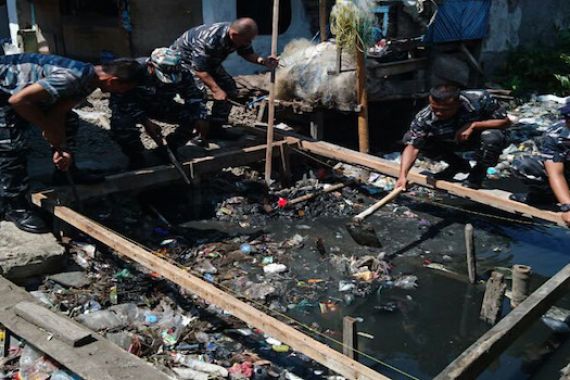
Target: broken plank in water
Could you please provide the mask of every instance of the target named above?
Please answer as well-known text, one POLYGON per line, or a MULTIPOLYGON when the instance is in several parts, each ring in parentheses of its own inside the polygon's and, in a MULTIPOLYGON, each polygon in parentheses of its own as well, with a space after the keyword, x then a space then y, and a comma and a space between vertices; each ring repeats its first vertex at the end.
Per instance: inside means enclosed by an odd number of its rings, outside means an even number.
MULTIPOLYGON (((215 305, 230 313, 248 324, 256 327, 330 369, 349 379, 356 380, 383 380, 388 378, 375 371, 345 356, 324 344, 317 341, 288 325, 258 310, 250 305, 219 289, 213 285, 156 256, 150 251, 120 236, 113 231, 66 207, 60 206, 55 206, 50 210, 57 217, 108 246, 123 256, 135 261, 141 265, 150 269, 203 299, 207 302, 215 305)), ((44 199, 50 196, 44 194, 44 199)))
POLYGON ((550 308, 554 302, 566 292, 570 283, 570 264, 568 264, 554 276, 534 292, 524 301, 465 351, 435 378, 440 380, 447 379, 474 379, 481 373, 496 359, 533 323, 550 308))
POLYGON ((505 295, 506 287, 503 274, 493 271, 487 283, 481 310, 480 318, 493 326, 501 316, 503 300, 505 295))

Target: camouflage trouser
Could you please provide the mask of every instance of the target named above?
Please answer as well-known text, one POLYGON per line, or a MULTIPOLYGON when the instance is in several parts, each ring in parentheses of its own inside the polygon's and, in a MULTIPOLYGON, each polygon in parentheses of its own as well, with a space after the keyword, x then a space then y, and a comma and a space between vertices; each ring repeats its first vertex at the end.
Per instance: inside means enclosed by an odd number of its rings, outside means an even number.
MULTIPOLYGON (((209 73, 213 78, 221 89, 225 91, 229 98, 234 98, 237 96, 237 86, 231 75, 227 73, 223 67, 221 65, 213 71, 209 73)), ((214 101, 212 107, 210 119, 214 122, 223 123, 227 123, 232 106, 228 101, 214 101)), ((206 100, 206 91, 204 86, 199 79, 196 78, 197 86, 203 90, 204 98, 206 100)))
POLYGON ((142 129, 139 125, 147 117, 155 120, 178 125, 175 131, 167 136, 167 143, 174 148, 184 146, 193 135, 194 126, 197 121, 205 118, 205 108, 199 95, 194 96, 194 100, 185 100, 184 105, 174 100, 174 96, 165 96, 157 95, 151 100, 137 100, 124 96, 112 96, 109 104, 112 112, 111 121, 111 133, 114 140, 118 143, 125 154, 130 157, 140 154, 144 149, 140 136, 142 129), (141 117, 141 109, 144 109, 144 116, 141 117))
MULTIPOLYGON (((27 170, 27 156, 29 148, 25 129, 29 126, 29 123, 22 118, 8 105, 6 99, 0 105, 0 200, 9 202, 17 199, 26 197, 29 189, 29 180, 27 170)), ((74 140, 78 127, 78 115, 74 112, 69 112, 66 123, 67 146, 71 149, 74 145, 74 140)))
MULTIPOLYGON (((548 177, 544 163, 545 159, 540 156, 535 156, 525 155, 520 157, 515 158, 511 166, 511 171, 514 176, 522 181, 526 185, 528 186, 531 192, 551 192, 548 177)), ((570 181, 570 163, 565 165, 565 177, 570 181)))
POLYGON ((458 144, 451 140, 440 141, 434 138, 427 140, 425 144, 422 148, 422 154, 427 157, 434 159, 443 160, 450 164, 458 163, 462 159, 454 153, 458 151, 474 150, 476 153, 476 161, 486 167, 491 167, 497 164, 499 157, 507 142, 505 130, 491 129, 482 132, 473 134, 465 144, 458 144))

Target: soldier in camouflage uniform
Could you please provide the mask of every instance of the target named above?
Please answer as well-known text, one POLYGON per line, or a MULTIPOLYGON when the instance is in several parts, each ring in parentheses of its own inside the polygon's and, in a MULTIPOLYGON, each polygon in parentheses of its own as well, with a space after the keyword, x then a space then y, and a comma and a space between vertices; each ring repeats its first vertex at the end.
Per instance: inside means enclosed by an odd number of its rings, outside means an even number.
POLYGON ((216 126, 220 126, 227 122, 231 106, 226 100, 237 95, 237 89, 234 79, 222 68, 222 63, 231 53, 236 52, 247 61, 261 65, 271 69, 275 68, 278 63, 277 58, 273 57, 264 58, 255 53, 251 45, 258 32, 257 24, 251 18, 241 18, 231 23, 225 22, 195 27, 187 31, 170 46, 181 53, 184 67, 194 75, 201 88, 205 85, 211 90, 214 100, 211 117, 212 129, 211 133, 216 131, 216 126))
POLYGON ((70 110, 98 87, 104 91, 126 91, 134 86, 141 71, 137 62, 129 59, 118 60, 102 66, 96 66, 56 56, 33 54, 20 54, 0 57, 0 217, 13 222, 21 229, 29 232, 38 233, 47 232, 47 227, 45 223, 28 202, 27 149, 27 143, 24 136, 24 128, 31 124, 40 128, 45 138, 53 148, 53 162, 60 171, 71 170, 71 174, 76 180, 80 180, 78 172, 72 162, 72 156, 65 143, 69 137, 65 134, 77 128, 77 115, 70 110))
POLYGON ((536 141, 541 155, 525 156, 515 159, 511 168, 514 175, 522 180, 529 188, 529 193, 517 193, 510 195, 511 199, 523 203, 538 204, 549 203, 558 201, 563 220, 570 226, 570 189, 569 185, 570 177, 570 104, 566 104, 560 111, 565 120, 555 124, 544 133, 545 134, 536 141))
POLYGON ((472 188, 480 188, 488 167, 495 166, 502 151, 506 144, 506 129, 510 124, 505 109, 485 91, 460 91, 456 86, 442 85, 431 89, 429 100, 430 104, 417 114, 403 140, 406 146, 402 154, 399 179, 396 186, 405 188, 407 183, 406 177, 420 152, 425 156, 434 159, 443 160, 449 164, 445 170, 432 176, 436 179, 450 180, 459 172, 469 172, 469 176, 463 185, 472 188), (477 163, 472 169, 468 162, 458 156, 456 152, 462 150, 472 150, 476 151, 477 163))
POLYGON ((111 133, 129 159, 129 169, 136 169, 144 166, 144 159, 143 155, 144 147, 140 139, 140 129, 136 126, 141 124, 151 136, 160 134, 160 127, 149 118, 170 123, 177 123, 178 127, 175 132, 166 137, 167 144, 174 149, 185 145, 192 136, 194 128, 199 128, 199 122, 205 118, 206 112, 202 99, 202 94, 193 84, 192 78, 183 78, 191 75, 181 69, 180 55, 176 51, 166 48, 154 49, 151 57, 138 59, 139 63, 146 67, 144 79, 140 85, 128 92, 120 94, 112 94, 110 101, 110 107, 112 112, 111 123, 111 133), (184 103, 179 102, 175 99, 178 94, 184 103))

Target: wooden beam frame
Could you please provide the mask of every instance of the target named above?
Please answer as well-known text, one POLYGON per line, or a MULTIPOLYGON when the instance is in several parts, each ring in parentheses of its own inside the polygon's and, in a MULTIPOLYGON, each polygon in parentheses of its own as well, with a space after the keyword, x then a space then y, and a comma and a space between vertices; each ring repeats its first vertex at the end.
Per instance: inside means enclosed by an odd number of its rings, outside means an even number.
MULTIPOLYGON (((173 165, 164 165, 107 176, 105 181, 95 185, 77 185, 78 196, 83 200, 99 197, 118 192, 133 190, 181 180, 179 174, 173 165)), ((183 163, 183 168, 188 171, 188 177, 194 179, 202 174, 216 171, 231 166, 240 166, 263 160, 265 156, 266 144, 242 148, 194 159, 183 163)), ((294 144, 286 141, 278 141, 273 144, 273 155, 280 154, 282 145, 294 144)), ((57 188, 58 195, 71 199, 70 189, 66 187, 57 188)), ((32 194, 32 198, 37 197, 40 193, 32 194)), ((47 191, 56 191, 52 189, 47 191)))
POLYGON ((513 310, 503 319, 466 350, 454 361, 445 368, 435 379, 439 380, 450 379, 475 379, 490 364, 515 340, 534 322, 550 308, 554 302, 566 292, 570 284, 570 263, 545 283, 513 310))
POLYGON ((345 356, 326 345, 317 341, 288 325, 256 309, 250 305, 220 290, 215 286, 156 256, 150 251, 120 236, 112 230, 99 224, 92 220, 67 207, 55 205, 55 193, 36 193, 32 201, 38 206, 43 207, 50 211, 57 217, 104 244, 108 246, 121 255, 134 261, 195 294, 206 301, 223 309, 248 324, 256 327, 330 369, 349 379, 356 380, 384 380, 388 378, 371 369, 345 356))
MULTIPOLYGON (((460 184, 441 180, 431 182, 426 175, 419 174, 416 170, 412 170, 407 177, 410 182, 421 186, 443 190, 453 195, 487 205, 503 211, 528 217, 542 219, 566 227, 560 213, 542 210, 525 204, 513 201, 505 197, 498 196, 496 190, 476 190, 464 187, 460 184)), ((292 143, 297 142, 300 149, 312 153, 335 160, 366 167, 392 177, 399 177, 399 164, 368 154, 358 152, 329 143, 321 141, 311 141, 297 137, 285 136, 286 140, 292 143)))

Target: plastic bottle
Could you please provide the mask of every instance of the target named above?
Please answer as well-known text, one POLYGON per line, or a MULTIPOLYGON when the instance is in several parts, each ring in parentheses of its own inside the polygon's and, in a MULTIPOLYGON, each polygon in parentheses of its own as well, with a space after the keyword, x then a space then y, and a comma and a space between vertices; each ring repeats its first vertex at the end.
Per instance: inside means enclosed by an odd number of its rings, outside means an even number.
POLYGON ((174 359, 176 362, 194 370, 207 373, 213 376, 227 377, 229 374, 228 370, 223 367, 213 364, 193 359, 187 356, 180 354, 175 354, 174 359))
POLYGON ((264 273, 267 274, 274 274, 281 273, 287 271, 287 267, 285 265, 281 264, 277 264, 273 263, 274 264, 269 264, 263 267, 264 273))
POLYGON ((248 243, 244 243, 240 245, 240 251, 243 253, 248 255, 251 254, 252 250, 252 248, 250 244, 248 243))

